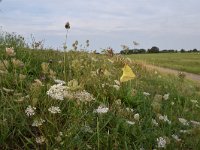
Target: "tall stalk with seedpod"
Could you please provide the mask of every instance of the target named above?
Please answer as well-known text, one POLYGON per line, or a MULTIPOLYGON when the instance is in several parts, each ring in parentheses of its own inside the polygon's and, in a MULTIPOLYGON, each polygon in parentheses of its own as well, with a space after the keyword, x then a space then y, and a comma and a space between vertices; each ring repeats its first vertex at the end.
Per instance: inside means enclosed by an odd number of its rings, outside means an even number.
MULTIPOLYGON (((64 47, 64 77, 65 81, 67 81, 66 78, 67 80, 66 71, 66 60, 68 62, 68 58, 66 50, 67 50, 67 42, 68 32, 70 28, 70 25, 68 21, 65 25, 65 27, 67 31, 64 44, 63 49, 64 47)), ((70 64, 68 64, 68 65, 69 65, 70 64)))

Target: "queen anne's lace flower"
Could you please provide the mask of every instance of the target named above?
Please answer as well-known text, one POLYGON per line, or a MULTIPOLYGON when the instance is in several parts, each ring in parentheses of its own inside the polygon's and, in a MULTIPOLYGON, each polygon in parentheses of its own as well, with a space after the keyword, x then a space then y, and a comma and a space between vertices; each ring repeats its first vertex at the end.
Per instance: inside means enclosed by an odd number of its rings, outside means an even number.
POLYGON ((146 92, 143 92, 143 95, 146 96, 150 96, 150 93, 146 92))
POLYGON ((33 126, 37 127, 42 125, 42 124, 46 121, 40 118, 39 119, 35 119, 33 123, 32 122, 32 126, 33 126))
POLYGON ((162 116, 163 115, 159 115, 158 117, 160 121, 161 120, 168 123, 169 124, 171 124, 171 122, 166 115, 162 116))
POLYGON ((172 138, 173 138, 178 142, 182 140, 176 135, 174 134, 173 133, 172 138))
POLYGON ((40 137, 36 137, 36 143, 41 144, 43 144, 45 141, 46 140, 45 137, 41 136, 40 137))
POLYGON ((134 125, 135 123, 135 122, 127 120, 126 123, 128 123, 130 125, 134 125))
POLYGON ((47 110, 49 111, 53 114, 60 113, 61 111, 59 107, 52 106, 47 110))
POLYGON ((48 95, 54 99, 59 100, 64 100, 64 92, 66 88, 66 86, 64 86, 61 84, 58 84, 51 86, 49 90, 47 91, 47 95, 48 95))
POLYGON ((152 123, 154 126, 158 126, 159 125, 155 119, 152 119, 152 123))
POLYGON ((35 112, 36 108, 29 105, 26 109, 25 111, 26 115, 30 117, 31 116, 35 115, 35 112))
POLYGON ((98 108, 93 111, 96 113, 100 113, 98 114, 107 113, 109 109, 109 108, 103 106, 99 106, 98 108))
POLYGON ((169 98, 169 92, 168 94, 164 94, 163 98, 164 100, 168 100, 169 98))
POLYGON ((157 139, 158 148, 165 148, 167 143, 165 139, 166 138, 160 137, 158 138, 157 139))
POLYGON ((56 79, 54 79, 54 82, 58 84, 66 84, 66 82, 62 80, 56 79))
POLYGON ((77 92, 74 94, 74 99, 75 97, 78 101, 85 102, 89 102, 93 100, 94 100, 96 99, 92 96, 94 95, 92 95, 86 91, 84 89, 83 91, 77 92))
POLYGON ((179 122, 180 122, 184 125, 188 126, 189 124, 189 123, 186 119, 182 118, 178 118, 179 122))

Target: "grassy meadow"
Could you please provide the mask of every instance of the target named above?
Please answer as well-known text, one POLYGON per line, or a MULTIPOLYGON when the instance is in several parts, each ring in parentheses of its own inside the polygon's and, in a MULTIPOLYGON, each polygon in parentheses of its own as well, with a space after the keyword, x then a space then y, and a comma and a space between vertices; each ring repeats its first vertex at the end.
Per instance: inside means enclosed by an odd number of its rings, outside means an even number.
POLYGON ((178 70, 187 72, 191 73, 200 74, 200 53, 158 53, 156 54, 135 54, 128 56, 130 58, 135 60, 140 61, 158 66, 165 67, 178 70))
POLYGON ((162 149, 200 149, 200 85, 191 82, 176 76, 171 76, 148 70, 143 66, 130 59, 117 55, 112 56, 107 53, 103 54, 95 54, 84 51, 72 50, 65 52, 49 50, 39 50, 27 48, 23 43, 23 39, 15 38, 11 36, 7 41, 3 40, 0 51, 0 149, 50 149, 54 150, 71 149, 121 149, 125 150, 134 149, 139 150, 162 149), (120 82, 120 78, 123 77, 123 69, 125 64, 130 66, 136 77, 124 82, 120 82), (7 49, 9 46, 14 48, 7 49))

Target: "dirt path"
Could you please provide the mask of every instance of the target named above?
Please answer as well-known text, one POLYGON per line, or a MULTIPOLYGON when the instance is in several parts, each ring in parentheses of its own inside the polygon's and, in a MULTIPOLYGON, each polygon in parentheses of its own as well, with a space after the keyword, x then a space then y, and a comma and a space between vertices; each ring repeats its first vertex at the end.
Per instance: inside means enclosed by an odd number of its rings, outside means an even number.
POLYGON ((170 74, 178 75, 179 72, 181 72, 185 74, 186 75, 185 78, 191 80, 195 82, 199 82, 200 84, 200 75, 195 74, 181 71, 176 70, 162 67, 160 67, 148 64, 142 64, 145 66, 149 69, 154 69, 160 72, 170 74))

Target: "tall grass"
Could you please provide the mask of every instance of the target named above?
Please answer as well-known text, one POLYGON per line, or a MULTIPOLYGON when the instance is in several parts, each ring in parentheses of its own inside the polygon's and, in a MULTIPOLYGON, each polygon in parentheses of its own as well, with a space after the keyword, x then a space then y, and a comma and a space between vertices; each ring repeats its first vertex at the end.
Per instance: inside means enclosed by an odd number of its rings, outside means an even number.
POLYGON ((4 49, 9 46, 4 44, 1 48, 0 81, 0 116, 1 120, 0 125, 0 149, 143 149, 162 149, 159 140, 161 137, 165 140, 163 147, 167 149, 191 149, 200 148, 200 142, 199 138, 200 134, 199 116, 200 112, 199 106, 200 92, 200 86, 185 80, 179 80, 179 78, 174 76, 169 76, 152 71, 147 71, 146 68, 128 59, 118 56, 97 55, 93 53, 74 51, 65 52, 33 50, 23 47, 16 47, 12 45, 16 51, 16 56, 9 56, 4 49), (47 93, 55 84, 55 79, 64 80, 67 84, 60 84, 60 87, 64 87, 68 95, 65 95, 63 100, 56 100, 56 94, 47 96, 47 93), (129 64, 136 75, 136 79, 123 83, 118 83, 121 76, 124 63, 129 64), (35 120, 42 121, 40 125, 34 126, 35 120), (55 110, 51 110, 52 106, 58 107, 61 110, 55 110), (64 54, 68 56, 68 61, 64 62, 64 54), (180 118, 186 119, 186 123, 181 123, 180 118), (177 135, 179 139, 174 139, 171 135, 177 135), (32 108, 36 108, 31 111, 26 109, 30 106, 32 108), (96 109, 100 106, 105 109, 96 109), (17 65, 14 60, 19 60, 17 65), (166 94, 169 94, 169 98, 166 98, 166 94), (158 123, 152 123, 152 119, 158 123), (2 63, 7 61, 6 66, 2 63), (67 75, 66 79, 64 74, 67 75))

